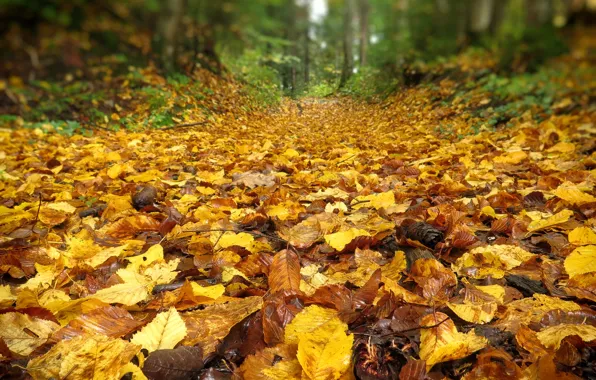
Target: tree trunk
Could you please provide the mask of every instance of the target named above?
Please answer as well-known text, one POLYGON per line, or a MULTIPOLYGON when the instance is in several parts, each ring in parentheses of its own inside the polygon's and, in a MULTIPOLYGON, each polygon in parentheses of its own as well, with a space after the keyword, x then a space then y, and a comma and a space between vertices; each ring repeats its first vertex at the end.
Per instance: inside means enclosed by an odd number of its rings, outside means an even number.
POLYGON ((161 63, 164 70, 168 71, 172 71, 176 69, 176 56, 180 34, 179 30, 185 8, 185 0, 161 0, 161 10, 158 21, 157 42, 159 57, 161 63))
POLYGON ((470 16, 469 32, 475 37, 488 31, 490 24, 492 16, 493 8, 493 0, 476 0, 471 3, 472 6, 470 16))
MULTIPOLYGON (((297 45, 296 26, 297 8, 294 0, 288 0, 288 10, 287 39, 291 44, 288 50, 290 56, 297 57, 297 50, 296 43, 297 45)), ((296 78, 297 80, 295 62, 290 63, 288 76, 291 96, 294 96, 296 89, 296 78)))
POLYGON ((309 32, 308 15, 307 18, 307 24, 305 28, 304 39, 304 82, 305 86, 309 86, 310 76, 310 41, 309 32))
POLYGON ((493 2, 493 6, 492 15, 490 23, 489 28, 491 35, 495 36, 499 30, 502 23, 505 17, 505 11, 507 7, 509 0, 498 0, 493 2))
POLYGON ((359 62, 360 66, 366 66, 367 62, 367 53, 369 33, 369 13, 370 7, 369 0, 360 0, 360 13, 359 17, 360 23, 360 47, 359 62))
POLYGON ((541 26, 552 21, 552 17, 553 7, 552 0, 525 0, 526 16, 526 22, 528 26, 537 27, 541 26))
POLYGON ((340 88, 344 87, 348 80, 352 75, 354 63, 353 60, 353 28, 352 24, 353 18, 353 0, 344 0, 345 5, 344 8, 344 17, 343 24, 344 28, 343 43, 343 64, 339 87, 340 88))

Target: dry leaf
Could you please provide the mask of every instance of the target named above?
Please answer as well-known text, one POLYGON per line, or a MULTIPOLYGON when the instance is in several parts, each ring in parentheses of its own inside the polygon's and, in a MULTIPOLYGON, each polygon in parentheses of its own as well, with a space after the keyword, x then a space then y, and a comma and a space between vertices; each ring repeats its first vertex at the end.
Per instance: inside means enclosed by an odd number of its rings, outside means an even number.
POLYGON ((151 352, 164 349, 172 349, 187 335, 187 329, 184 322, 175 308, 172 307, 167 311, 159 313, 155 318, 140 331, 133 335, 131 339, 131 343, 141 346, 151 352))

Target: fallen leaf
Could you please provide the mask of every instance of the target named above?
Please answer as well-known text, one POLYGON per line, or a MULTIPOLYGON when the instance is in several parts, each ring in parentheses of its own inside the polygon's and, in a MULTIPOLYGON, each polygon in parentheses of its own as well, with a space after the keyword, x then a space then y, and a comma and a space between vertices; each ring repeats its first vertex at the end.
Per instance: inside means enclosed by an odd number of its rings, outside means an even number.
POLYGON ((172 306, 169 310, 158 314, 150 323, 143 327, 143 329, 132 336, 131 343, 141 346, 151 352, 158 350, 168 349, 172 349, 187 335, 187 329, 184 322, 175 308, 172 306))

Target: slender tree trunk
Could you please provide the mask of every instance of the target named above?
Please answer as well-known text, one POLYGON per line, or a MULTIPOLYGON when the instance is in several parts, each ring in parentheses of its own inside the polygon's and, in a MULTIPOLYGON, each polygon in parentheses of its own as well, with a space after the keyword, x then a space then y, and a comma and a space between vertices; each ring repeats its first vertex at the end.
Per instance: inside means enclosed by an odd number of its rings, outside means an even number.
POLYGON ((492 15, 490 23, 489 28, 491 35, 495 36, 499 30, 502 23, 505 17, 505 11, 508 5, 509 0, 498 0, 493 2, 493 6, 492 15))
POLYGON ((345 85, 352 74, 354 65, 353 58, 353 28, 352 24, 353 18, 354 0, 344 0, 345 4, 344 9, 344 18, 343 23, 344 25, 343 45, 343 64, 339 87, 340 89, 345 85))
POLYGON ((527 25, 535 27, 541 26, 547 23, 551 22, 552 18, 553 6, 553 0, 525 0, 526 16, 526 21, 527 25))
POLYGON ((493 0, 476 0, 472 2, 472 6, 470 14, 470 18, 469 31, 471 33, 472 37, 476 37, 488 31, 490 24, 492 16, 493 8, 493 0))
POLYGON ((173 71, 176 67, 176 56, 179 40, 179 32, 183 14, 185 10, 185 0, 161 0, 161 11, 158 22, 157 39, 158 51, 160 55, 160 60, 163 68, 167 71, 173 71))
POLYGON ((304 35, 304 82, 305 86, 309 86, 310 76, 310 44, 309 29, 309 25, 307 24, 304 35))
MULTIPOLYGON (((288 39, 291 43, 289 50, 289 54, 294 57, 298 56, 297 55, 297 39, 296 26, 297 8, 294 0, 288 0, 288 16, 287 33, 288 39)), ((289 85, 291 89, 290 91, 292 96, 296 95, 295 94, 296 88, 296 82, 297 76, 295 62, 290 63, 289 72, 288 78, 290 82, 289 85)))
POLYGON ((360 47, 359 62, 360 66, 366 66, 367 62, 367 53, 369 33, 369 15, 370 7, 369 0, 360 0, 360 10, 359 14, 360 28, 360 47))

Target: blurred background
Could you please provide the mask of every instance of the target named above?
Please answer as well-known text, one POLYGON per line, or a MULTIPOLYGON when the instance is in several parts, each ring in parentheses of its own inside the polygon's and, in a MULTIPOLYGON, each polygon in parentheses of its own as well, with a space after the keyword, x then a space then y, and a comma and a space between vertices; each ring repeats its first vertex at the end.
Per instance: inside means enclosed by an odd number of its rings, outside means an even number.
POLYGON ((395 90, 398 86, 418 83, 428 72, 428 67, 465 51, 470 52, 470 65, 476 60, 496 60, 491 67, 504 72, 531 71, 545 60, 568 50, 570 40, 586 39, 588 45, 594 30, 591 26, 596 18, 596 0, 206 0, 115 0, 111 1, 75 0, 0 0, 1 77, 29 81, 62 76, 69 73, 82 77, 95 75, 88 69, 98 62, 109 65, 114 73, 153 64, 160 72, 192 74, 197 70, 207 70, 219 76, 231 76, 249 85, 272 91, 276 96, 327 95, 338 90, 377 93, 395 90))

